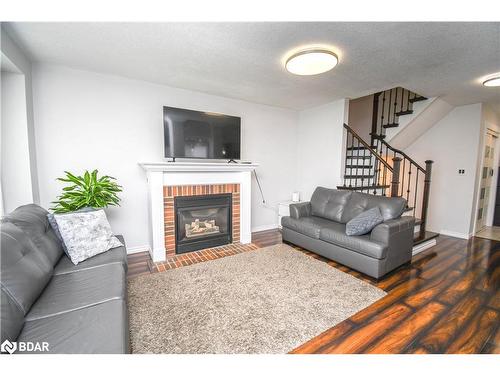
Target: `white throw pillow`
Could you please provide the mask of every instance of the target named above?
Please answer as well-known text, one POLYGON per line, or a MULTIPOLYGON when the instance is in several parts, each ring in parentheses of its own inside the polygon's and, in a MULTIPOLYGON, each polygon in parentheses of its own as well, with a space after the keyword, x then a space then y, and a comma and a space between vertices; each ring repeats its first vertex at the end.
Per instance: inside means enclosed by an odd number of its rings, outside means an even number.
POLYGON ((89 258, 113 248, 118 247, 123 245, 113 234, 105 213, 102 209, 89 212, 78 212, 63 214, 55 214, 54 217, 57 223, 61 236, 68 251, 68 254, 71 260, 75 265, 89 258))

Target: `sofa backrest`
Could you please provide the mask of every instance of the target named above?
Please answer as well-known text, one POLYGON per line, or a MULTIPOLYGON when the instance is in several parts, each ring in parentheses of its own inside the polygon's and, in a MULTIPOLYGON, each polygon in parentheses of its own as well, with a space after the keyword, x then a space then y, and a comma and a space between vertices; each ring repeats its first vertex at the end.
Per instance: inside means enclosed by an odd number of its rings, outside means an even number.
POLYGON ((52 276, 53 268, 51 261, 38 249, 25 232, 10 222, 1 222, 0 227, 0 242, 1 270, 0 274, 1 298, 1 342, 6 339, 15 340, 23 327, 25 316, 39 296, 52 276))
POLYGON ((311 214, 320 217, 344 224, 362 212, 378 206, 385 221, 397 218, 401 216, 407 204, 406 199, 399 197, 387 197, 345 190, 330 189, 323 187, 317 187, 311 198, 311 214))
POLYGON ((58 261, 63 253, 63 247, 49 223, 47 216, 48 212, 43 208, 34 204, 29 204, 27 205, 21 206, 5 217, 4 217, 3 221, 12 223, 23 230, 29 237, 34 244, 47 258, 53 267, 58 261))
POLYGON ((400 217, 406 208, 407 202, 404 198, 398 197, 387 197, 363 193, 357 192, 353 192, 348 201, 343 211, 342 222, 346 223, 362 212, 378 206, 385 221, 400 217))
POLYGON ((311 198, 311 214, 320 217, 341 223, 344 209, 352 193, 351 191, 331 189, 321 187, 317 187, 311 198))

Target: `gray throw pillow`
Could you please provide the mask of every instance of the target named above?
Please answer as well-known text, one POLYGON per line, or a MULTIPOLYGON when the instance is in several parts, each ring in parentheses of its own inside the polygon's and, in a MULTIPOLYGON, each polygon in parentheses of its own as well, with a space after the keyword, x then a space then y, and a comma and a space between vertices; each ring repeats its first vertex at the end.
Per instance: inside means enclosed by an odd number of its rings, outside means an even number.
POLYGON ((350 236, 355 235, 362 235, 368 233, 376 226, 384 221, 381 213, 379 207, 375 207, 361 213, 349 221, 346 225, 346 234, 350 236))
MULTIPOLYGON (((54 214, 50 213, 47 216, 48 221, 54 232, 59 241, 61 242, 63 249, 65 253, 69 258, 69 254, 67 248, 61 235, 58 227, 57 222, 54 217, 54 214)), ((95 211, 96 209, 92 207, 85 207, 73 212, 84 212, 95 211)))
POLYGON ((112 249, 123 245, 113 234, 105 213, 102 209, 88 212, 76 212, 65 214, 55 214, 54 216, 61 236, 67 249, 69 257, 75 265, 89 258, 112 249))

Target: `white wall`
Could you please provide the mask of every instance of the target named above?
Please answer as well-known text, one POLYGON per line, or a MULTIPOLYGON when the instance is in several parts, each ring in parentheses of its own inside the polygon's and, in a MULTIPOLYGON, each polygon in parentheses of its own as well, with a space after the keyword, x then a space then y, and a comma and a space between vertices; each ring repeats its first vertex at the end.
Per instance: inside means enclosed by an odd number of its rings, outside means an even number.
POLYGON ((318 186, 333 188, 342 184, 342 175, 344 158, 343 154, 344 141, 343 143, 344 131, 343 125, 347 116, 347 101, 343 99, 317 107, 300 112, 297 133, 297 186, 301 194, 301 200, 309 200, 314 190, 318 186))
POLYGON ((472 231, 473 219, 473 211, 478 154, 480 139, 481 103, 453 108, 451 112, 426 132, 404 151, 423 166, 426 159, 434 160, 432 176, 427 230, 449 235, 468 238, 472 231), (465 169, 465 175, 458 175, 458 169, 465 169))
MULTIPOLYGON (((39 203, 40 201, 38 182, 35 141, 33 107, 32 82, 32 66, 30 61, 2 28, 0 28, 1 40, 1 50, 3 58, 7 57, 11 64, 15 66, 24 76, 25 94, 25 98, 23 101, 25 105, 26 117, 26 124, 24 125, 27 129, 27 139, 30 164, 31 187, 32 195, 31 202, 39 203)), ((7 188, 3 187, 4 191, 7 188)))
MULTIPOLYGON (((80 174, 83 170, 97 168, 102 173, 115 176, 124 189, 121 208, 111 208, 108 212, 114 231, 125 235, 128 247, 132 250, 147 246, 148 241, 147 190, 145 174, 137 162, 163 161, 163 136, 162 109, 164 105, 235 115, 242 117, 242 158, 260 163, 258 172, 267 203, 265 207, 260 200, 260 194, 254 180, 252 188, 252 230, 258 230, 277 226, 277 202, 289 199, 291 192, 295 189, 297 160, 296 149, 297 140, 296 135, 297 115, 294 111, 199 93, 115 76, 82 71, 51 65, 35 65, 33 72, 33 80, 37 152, 41 202, 47 208, 60 192, 62 185, 54 180, 67 169, 80 174)), ((333 175, 336 168, 331 166, 333 175)))
POLYGON ((30 162, 28 139, 26 104, 25 79, 24 74, 1 72, 1 79, 1 177, 3 208, 5 213, 9 213, 17 207, 21 205, 33 202, 33 194, 31 181, 30 162))
POLYGON ((352 129, 360 135, 362 139, 369 143, 370 143, 371 139, 370 133, 372 129, 373 109, 373 105, 374 95, 369 95, 360 98, 354 99, 349 101, 348 124, 352 129))

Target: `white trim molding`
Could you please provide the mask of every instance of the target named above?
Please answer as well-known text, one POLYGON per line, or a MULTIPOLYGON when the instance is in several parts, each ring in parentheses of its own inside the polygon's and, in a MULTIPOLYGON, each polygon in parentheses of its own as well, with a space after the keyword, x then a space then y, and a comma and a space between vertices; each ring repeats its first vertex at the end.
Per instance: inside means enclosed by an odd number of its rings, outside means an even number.
POLYGON ((436 238, 429 240, 419 244, 413 247, 412 252, 412 256, 414 256, 436 245, 437 243, 436 238))
POLYGON ((144 252, 148 252, 151 253, 150 248, 148 245, 142 245, 140 246, 136 246, 128 248, 127 249, 127 254, 132 254, 144 252))
POLYGON ((253 227, 251 231, 253 232, 251 233, 263 231, 276 229, 279 227, 278 224, 267 224, 269 225, 264 225, 253 227))
POLYGON ((448 236, 460 238, 469 240, 472 236, 472 234, 471 233, 467 234, 468 233, 463 233, 445 230, 441 230, 440 233, 440 234, 448 236))

